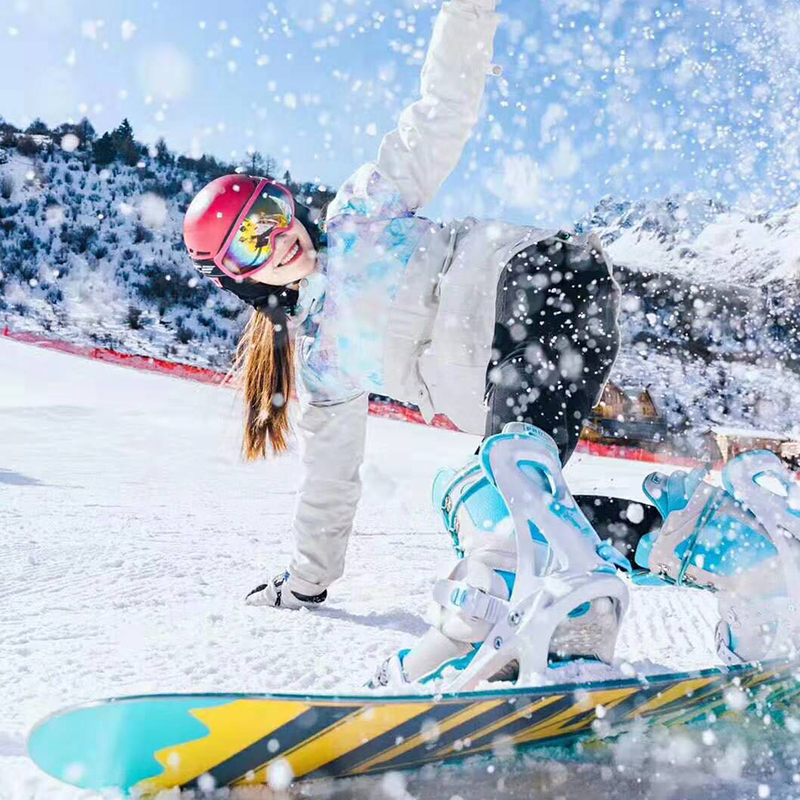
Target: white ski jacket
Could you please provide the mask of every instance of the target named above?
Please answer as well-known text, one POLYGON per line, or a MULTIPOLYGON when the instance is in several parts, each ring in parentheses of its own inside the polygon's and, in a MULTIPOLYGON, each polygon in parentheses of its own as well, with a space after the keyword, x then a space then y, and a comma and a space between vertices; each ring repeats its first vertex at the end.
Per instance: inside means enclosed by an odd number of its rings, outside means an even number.
POLYGON ((299 490, 293 525, 294 553, 289 568, 298 591, 315 595, 342 574, 346 547, 361 490, 359 471, 363 458, 369 391, 417 404, 426 418, 443 412, 464 431, 483 434, 486 412, 483 399, 494 328, 496 289, 501 270, 515 253, 558 232, 469 217, 442 226, 417 215, 415 210, 429 202, 456 164, 478 118, 498 20, 494 0, 452 0, 442 3, 421 74, 421 97, 401 112, 397 128, 383 137, 376 161, 363 165, 342 186, 327 211, 328 252, 324 280, 309 280, 301 290, 301 302, 307 313, 298 333, 300 414, 297 424, 304 475, 299 490))

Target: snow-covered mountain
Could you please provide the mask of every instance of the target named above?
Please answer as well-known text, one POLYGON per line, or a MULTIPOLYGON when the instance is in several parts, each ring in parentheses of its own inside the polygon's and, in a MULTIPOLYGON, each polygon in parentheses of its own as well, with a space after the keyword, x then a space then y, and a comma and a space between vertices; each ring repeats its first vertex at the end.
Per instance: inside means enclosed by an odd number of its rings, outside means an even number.
POLYGON ((689 195, 658 200, 620 201, 604 196, 592 212, 578 221, 577 228, 597 231, 615 261, 630 268, 651 272, 670 272, 688 280, 714 284, 725 283, 746 286, 761 286, 777 280, 792 280, 800 277, 800 202, 787 210, 757 215, 737 211, 717 201, 689 195))
POLYGON ((800 204, 779 212, 758 215, 746 214, 715 201, 692 196, 678 196, 657 200, 619 201, 607 196, 575 225, 579 229, 597 232, 613 260, 623 292, 622 309, 623 347, 613 378, 630 386, 650 385, 673 430, 691 428, 699 431, 710 424, 738 424, 787 432, 800 426, 800 412, 795 401, 800 385, 800 331, 797 322, 800 305, 800 204))
MULTIPOLYGON (((623 290, 622 314, 623 348, 613 378, 632 388, 650 385, 673 430, 702 429, 712 422, 785 430, 800 425, 800 413, 793 399, 800 395, 800 340, 795 323, 800 267, 800 204, 784 212, 754 217, 737 212, 718 203, 689 197, 630 202, 604 198, 575 227, 598 231, 614 260, 623 290)), ((87 153, 51 151, 34 160, 14 154, 8 164, 0 165, 0 326, 46 332, 53 336, 203 366, 226 369, 249 308, 198 278, 183 250, 181 231, 182 216, 194 191, 210 177, 169 159, 146 158, 136 167, 117 162, 100 167, 87 153)))

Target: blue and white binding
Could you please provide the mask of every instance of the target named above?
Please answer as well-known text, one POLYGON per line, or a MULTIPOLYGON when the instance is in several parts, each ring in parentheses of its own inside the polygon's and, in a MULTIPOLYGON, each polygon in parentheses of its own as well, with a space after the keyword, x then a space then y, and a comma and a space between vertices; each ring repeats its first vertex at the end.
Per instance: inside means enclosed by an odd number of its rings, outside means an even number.
POLYGON ((515 679, 522 685, 531 684, 544 675, 549 664, 582 658, 611 661, 621 620, 629 602, 626 584, 616 575, 616 567, 629 568, 627 560, 611 546, 602 542, 571 496, 563 476, 556 445, 548 435, 529 424, 511 422, 500 433, 485 440, 477 456, 459 471, 442 470, 434 481, 433 502, 452 538, 459 560, 449 574, 434 585, 435 612, 431 628, 414 647, 389 658, 379 669, 372 686, 403 686, 410 682, 427 683, 436 680, 438 691, 464 691, 473 689, 484 680, 515 679))
POLYGON ((636 563, 669 583, 707 589, 717 593, 721 618, 716 631, 717 651, 727 664, 795 656, 800 638, 798 611, 800 607, 800 489, 778 457, 769 451, 753 451, 735 457, 722 469, 721 489, 704 480, 709 474, 703 468, 668 476, 655 472, 646 479, 642 489, 663 516, 662 529, 643 538, 636 550, 636 563))

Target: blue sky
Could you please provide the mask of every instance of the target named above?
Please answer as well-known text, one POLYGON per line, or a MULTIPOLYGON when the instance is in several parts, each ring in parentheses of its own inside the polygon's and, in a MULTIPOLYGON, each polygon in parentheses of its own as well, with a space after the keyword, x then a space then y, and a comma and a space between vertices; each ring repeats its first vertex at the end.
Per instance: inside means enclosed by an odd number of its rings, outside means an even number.
MULTIPOLYGON (((551 225, 568 224, 605 194, 634 199, 691 191, 757 210, 794 203, 800 195, 799 3, 757 0, 741 5, 720 0, 686 0, 680 3, 622 0, 502 0, 498 7, 504 18, 495 43, 495 61, 505 68, 502 78, 488 80, 484 113, 457 169, 423 213, 436 218, 472 215, 551 225)), ((391 129, 401 108, 416 96, 420 66, 438 4, 405 0, 245 0, 180 2, 176 0, 4 0, 0 9, 0 115, 20 126, 39 115, 52 124, 87 114, 101 133, 128 116, 139 139, 151 142, 163 134, 174 151, 207 151, 225 159, 244 157, 249 146, 271 155, 296 178, 335 186, 377 150, 382 134, 391 129)))

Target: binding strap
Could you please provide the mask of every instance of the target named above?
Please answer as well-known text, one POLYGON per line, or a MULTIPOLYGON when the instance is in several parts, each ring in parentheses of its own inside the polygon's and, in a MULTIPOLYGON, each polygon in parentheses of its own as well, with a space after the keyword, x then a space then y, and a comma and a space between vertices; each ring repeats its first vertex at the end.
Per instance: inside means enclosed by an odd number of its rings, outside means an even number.
POLYGON ((436 581, 433 591, 433 599, 443 607, 452 610, 467 620, 480 620, 495 624, 505 617, 509 611, 509 606, 508 602, 490 594, 463 581, 441 579, 436 581))

